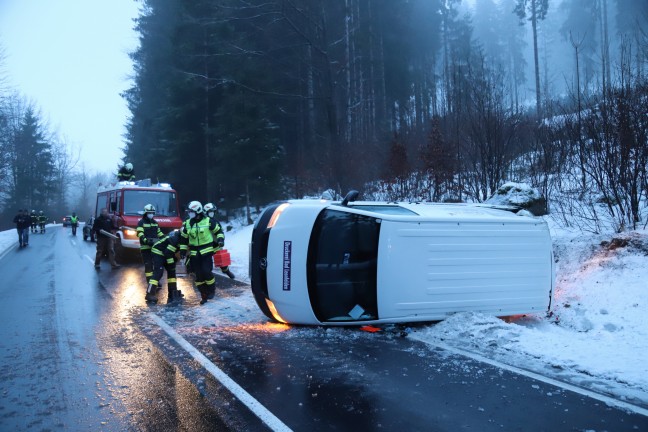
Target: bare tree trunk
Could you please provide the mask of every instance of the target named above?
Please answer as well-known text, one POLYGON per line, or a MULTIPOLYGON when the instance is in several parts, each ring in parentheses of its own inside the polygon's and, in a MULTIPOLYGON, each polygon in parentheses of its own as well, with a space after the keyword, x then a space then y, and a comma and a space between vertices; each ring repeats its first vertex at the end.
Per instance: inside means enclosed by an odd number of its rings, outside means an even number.
POLYGON ((537 36, 537 12, 536 0, 532 0, 532 15, 531 19, 532 23, 533 43, 534 53, 535 77, 536 95, 536 111, 539 122, 542 116, 541 103, 540 80, 539 64, 537 36))
POLYGON ((582 131, 582 115, 581 94, 580 79, 579 56, 579 49, 583 39, 577 42, 573 38, 570 31, 570 37, 571 43, 575 50, 576 70, 576 84, 577 106, 577 140, 579 147, 579 159, 581 175, 581 184, 582 192, 585 194, 587 182, 586 184, 585 151, 585 146, 582 131))

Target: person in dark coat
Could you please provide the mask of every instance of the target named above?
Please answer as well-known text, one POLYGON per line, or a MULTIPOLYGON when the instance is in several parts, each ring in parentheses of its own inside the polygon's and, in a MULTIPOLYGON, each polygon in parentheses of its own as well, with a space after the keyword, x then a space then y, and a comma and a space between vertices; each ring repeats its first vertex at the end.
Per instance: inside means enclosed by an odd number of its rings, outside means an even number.
POLYGON ((31 218, 27 212, 27 210, 20 209, 12 221, 16 224, 16 227, 19 239, 19 244, 21 248, 28 245, 29 236, 29 232, 31 225, 31 218))
POLYGON ((114 244, 114 238, 104 233, 108 233, 114 235, 116 231, 112 219, 108 214, 108 210, 104 208, 101 211, 100 216, 96 218, 92 228, 96 235, 96 247, 95 268, 99 269, 102 256, 106 254, 113 269, 120 268, 115 259, 114 244))

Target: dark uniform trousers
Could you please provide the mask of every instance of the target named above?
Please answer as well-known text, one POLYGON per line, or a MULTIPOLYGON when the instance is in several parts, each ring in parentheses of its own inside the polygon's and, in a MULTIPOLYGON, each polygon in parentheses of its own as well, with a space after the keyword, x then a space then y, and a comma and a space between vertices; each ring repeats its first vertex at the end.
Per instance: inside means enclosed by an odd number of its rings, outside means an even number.
POLYGON ((176 269, 175 259, 171 258, 168 259, 162 255, 152 253, 152 275, 149 283, 159 288, 159 284, 165 270, 166 270, 167 274, 168 298, 172 298, 177 288, 176 269))
POLYGON ((201 294, 201 298, 205 300, 209 297, 213 297, 215 290, 215 277, 212 272, 213 268, 213 262, 212 253, 202 254, 198 252, 194 255, 191 255, 190 262, 195 275, 195 283, 201 294))

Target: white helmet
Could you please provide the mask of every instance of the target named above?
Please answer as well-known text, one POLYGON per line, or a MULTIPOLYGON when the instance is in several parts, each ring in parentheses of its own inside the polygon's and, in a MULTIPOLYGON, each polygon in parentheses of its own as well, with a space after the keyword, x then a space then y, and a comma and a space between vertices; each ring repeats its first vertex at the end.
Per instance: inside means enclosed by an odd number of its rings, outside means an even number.
POLYGON ((216 208, 214 204, 210 203, 206 203, 203 208, 205 213, 212 211, 215 211, 216 208))
POLYGON ((156 213, 156 211, 155 207, 151 204, 148 204, 144 206, 144 213, 156 213))
POLYGON ((133 165, 130 163, 126 163, 125 166, 124 166, 127 171, 132 171, 133 169, 133 165))
POLYGON ((193 201, 189 203, 188 208, 189 210, 194 212, 197 214, 198 214, 202 213, 203 209, 202 204, 198 201, 193 201))

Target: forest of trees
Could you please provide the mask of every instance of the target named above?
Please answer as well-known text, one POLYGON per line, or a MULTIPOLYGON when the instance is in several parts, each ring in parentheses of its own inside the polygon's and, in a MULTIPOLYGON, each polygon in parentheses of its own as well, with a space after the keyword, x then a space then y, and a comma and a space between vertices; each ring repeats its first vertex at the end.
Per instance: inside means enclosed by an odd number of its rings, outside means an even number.
MULTIPOLYGON (((0 229, 7 229, 13 227, 12 220, 19 209, 42 211, 52 220, 60 221, 62 216, 70 213, 70 206, 77 208, 80 215, 87 217, 91 214, 90 202, 94 197, 99 179, 104 180, 105 175, 87 173, 79 162, 79 158, 66 142, 53 131, 37 108, 35 103, 30 101, 8 85, 5 77, 0 75, 0 229), (71 189, 77 192, 70 196, 71 189)), ((2 69, 3 58, 0 51, 0 71, 2 69)))
POLYGON ((0 228, 9 228, 14 215, 18 209, 24 209, 49 212, 62 210, 57 203, 64 203, 63 195, 66 188, 62 185, 62 177, 70 167, 66 166, 69 160, 64 147, 53 141, 35 108, 15 93, 0 93, 0 228))
POLYGON ((134 86, 124 94, 132 114, 128 126, 126 158, 136 164, 141 175, 170 180, 185 198, 214 201, 228 208, 240 207, 245 199, 258 206, 282 197, 300 197, 331 188, 341 194, 352 188, 387 199, 484 201, 506 180, 533 182, 549 199, 561 197, 556 209, 570 209, 570 201, 591 192, 593 200, 606 203, 621 227, 636 224, 641 218, 640 200, 646 196, 647 127, 648 3, 618 0, 478 0, 472 10, 458 0, 144 0, 137 28, 141 46, 132 56, 135 66, 134 86))

